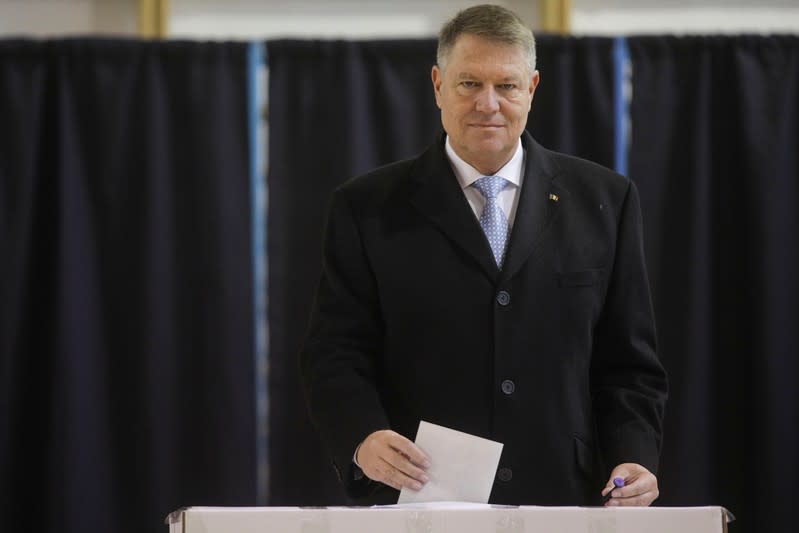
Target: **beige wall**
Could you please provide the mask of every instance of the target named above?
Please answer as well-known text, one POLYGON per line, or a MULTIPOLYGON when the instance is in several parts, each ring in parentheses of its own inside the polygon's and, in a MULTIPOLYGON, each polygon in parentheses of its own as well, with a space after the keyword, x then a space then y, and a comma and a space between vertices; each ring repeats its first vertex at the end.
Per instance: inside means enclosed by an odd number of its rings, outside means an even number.
MULTIPOLYGON (((170 36, 190 38, 228 38, 241 39, 287 37, 353 38, 404 37, 425 37, 434 35, 442 22, 458 9, 481 2, 473 0, 171 0, 170 36)), ((742 32, 768 33, 773 32, 799 33, 799 0, 572 0, 572 30, 578 34, 690 33, 742 32)), ((111 34, 136 35, 138 0, 0 0, 0 36, 20 35, 41 36, 87 34, 111 34)), ((537 26, 537 6, 534 0, 493 0, 516 11, 533 27, 537 26)))
POLYGON ((799 33, 799 0, 572 0, 573 6, 572 28, 574 33, 584 34, 705 33, 799 33))
POLYGON ((136 35, 138 4, 136 0, 0 0, 0 36, 41 36, 87 34, 113 34, 136 35))

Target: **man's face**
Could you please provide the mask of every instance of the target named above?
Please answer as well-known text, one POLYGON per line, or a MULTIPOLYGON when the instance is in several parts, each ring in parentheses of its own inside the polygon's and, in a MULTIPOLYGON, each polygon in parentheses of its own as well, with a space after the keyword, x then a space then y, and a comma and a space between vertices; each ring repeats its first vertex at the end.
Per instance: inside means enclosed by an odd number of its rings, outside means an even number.
POLYGON ((535 90, 539 80, 538 71, 530 72, 524 52, 520 46, 491 41, 471 34, 464 34, 457 39, 443 70, 436 66, 431 70, 437 105, 441 109, 442 125, 449 136, 452 147, 461 158, 484 174, 492 174, 501 168, 514 154, 518 140, 525 126, 535 90))

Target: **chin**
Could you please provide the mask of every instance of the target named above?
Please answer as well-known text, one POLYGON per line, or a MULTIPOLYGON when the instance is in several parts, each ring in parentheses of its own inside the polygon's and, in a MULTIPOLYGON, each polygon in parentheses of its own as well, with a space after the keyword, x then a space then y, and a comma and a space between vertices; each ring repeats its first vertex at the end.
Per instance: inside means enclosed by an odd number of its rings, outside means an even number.
POLYGON ((486 154, 493 153, 500 154, 508 150, 508 143, 504 140, 491 138, 489 139, 483 139, 472 144, 472 148, 474 152, 486 154))

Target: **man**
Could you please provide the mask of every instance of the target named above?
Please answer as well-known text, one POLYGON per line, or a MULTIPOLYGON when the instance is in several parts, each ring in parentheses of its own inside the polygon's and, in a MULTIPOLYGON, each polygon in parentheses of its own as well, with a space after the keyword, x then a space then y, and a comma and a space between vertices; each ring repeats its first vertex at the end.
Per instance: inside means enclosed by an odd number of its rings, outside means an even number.
POLYGON ((442 28, 432 82, 446 134, 417 158, 392 164, 345 183, 334 193, 326 233, 322 274, 309 335, 300 358, 310 414, 350 495, 363 503, 393 503, 400 488, 420 489, 426 481, 431 458, 412 443, 420 419, 505 443, 490 500, 497 503, 552 505, 595 505, 613 488, 612 478, 623 477, 627 485, 613 490, 608 505, 648 505, 658 496, 656 473, 661 439, 661 423, 667 388, 665 373, 655 354, 654 322, 643 255, 640 213, 636 189, 628 179, 592 163, 543 149, 524 129, 539 77, 532 34, 516 15, 499 6, 477 6, 462 11, 442 28))

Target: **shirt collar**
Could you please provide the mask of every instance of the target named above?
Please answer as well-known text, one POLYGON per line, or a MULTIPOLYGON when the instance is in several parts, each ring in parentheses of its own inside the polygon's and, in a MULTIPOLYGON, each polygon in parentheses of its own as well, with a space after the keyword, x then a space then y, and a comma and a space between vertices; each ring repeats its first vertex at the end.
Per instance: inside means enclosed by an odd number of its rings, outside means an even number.
MULTIPOLYGON (((459 157, 450 144, 449 135, 446 136, 445 150, 457 179, 461 187, 465 189, 470 186, 478 179, 484 176, 476 169, 459 157)), ((494 174, 507 180, 517 187, 520 187, 524 151, 522 147, 521 139, 518 139, 515 153, 507 163, 494 174)))

